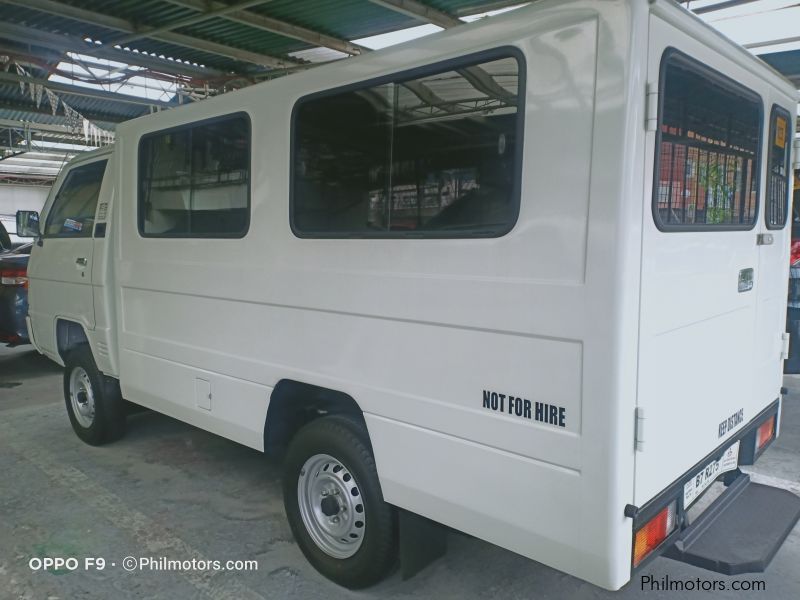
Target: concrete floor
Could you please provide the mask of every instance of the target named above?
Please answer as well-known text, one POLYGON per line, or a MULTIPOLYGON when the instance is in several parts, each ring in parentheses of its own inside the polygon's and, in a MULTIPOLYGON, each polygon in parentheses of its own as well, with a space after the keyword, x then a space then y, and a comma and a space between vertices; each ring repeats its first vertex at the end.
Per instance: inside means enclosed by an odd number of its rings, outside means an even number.
MULTIPOLYGON (((456 533, 450 534, 448 555, 406 583, 396 573, 381 585, 355 594, 329 583, 308 565, 292 538, 283 513, 278 467, 259 453, 149 411, 130 417, 127 437, 103 449, 86 446, 72 432, 63 406, 60 368, 28 348, 0 349, 0 599, 203 599, 226 600, 280 598, 435 598, 439 599, 492 598, 582 599, 597 598, 696 598, 704 592, 642 592, 640 575, 616 595, 484 542, 456 533), (257 559, 257 572, 127 572, 119 566, 125 556, 165 556, 171 559, 257 559), (31 557, 101 557, 118 564, 100 571, 34 572, 27 566, 31 557)), ((724 580, 764 579, 766 592, 717 591, 715 598, 800 598, 800 528, 798 524, 765 573, 729 578, 659 557, 642 573, 656 578, 724 580)), ((800 378, 786 378, 791 393, 785 404, 784 433, 753 470, 754 476, 800 493, 800 378)))

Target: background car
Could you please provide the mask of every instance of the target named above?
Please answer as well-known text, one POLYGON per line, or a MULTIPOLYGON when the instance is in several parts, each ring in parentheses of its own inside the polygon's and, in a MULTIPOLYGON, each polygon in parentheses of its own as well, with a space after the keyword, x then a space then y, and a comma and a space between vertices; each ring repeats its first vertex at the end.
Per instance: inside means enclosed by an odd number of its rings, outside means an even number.
POLYGON ((6 234, 0 233, 0 244, 6 249, 15 247, 23 244, 29 241, 16 235, 16 214, 4 214, 0 213, 0 227, 4 229, 5 233, 6 234))
POLYGON ((25 318, 28 311, 28 288, 27 267, 32 244, 28 243, 11 250, 0 252, 0 341, 12 346, 21 344, 30 343, 25 318))
POLYGON ((788 374, 800 374, 800 187, 796 187, 800 181, 797 182, 794 190, 793 199, 790 263, 790 273, 787 314, 787 330, 790 334, 790 346, 789 359, 784 362, 784 371, 788 374))
POLYGON ((3 220, 0 220, 0 253, 10 250, 12 247, 12 241, 4 225, 3 220))

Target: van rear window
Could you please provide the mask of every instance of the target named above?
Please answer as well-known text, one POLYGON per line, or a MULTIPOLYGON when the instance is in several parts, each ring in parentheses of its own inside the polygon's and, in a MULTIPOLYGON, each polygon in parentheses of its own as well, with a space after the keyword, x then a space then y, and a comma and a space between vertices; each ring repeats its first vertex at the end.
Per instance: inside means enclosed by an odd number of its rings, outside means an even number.
POLYGON ((770 122, 770 141, 767 176, 766 201, 766 224, 769 229, 782 229, 787 222, 789 193, 789 150, 792 139, 791 130, 791 119, 789 113, 775 104, 772 110, 770 122))
POLYGON ((760 98, 756 94, 703 65, 673 50, 667 50, 662 63, 659 120, 655 161, 653 210, 656 223, 660 230, 727 230, 752 228, 757 217, 758 199, 758 171, 762 109, 760 98))
POLYGON ((521 54, 508 48, 369 82, 304 98, 296 104, 293 116, 293 139, 291 219, 293 231, 300 237, 497 237, 511 230, 518 216, 524 83, 521 54))

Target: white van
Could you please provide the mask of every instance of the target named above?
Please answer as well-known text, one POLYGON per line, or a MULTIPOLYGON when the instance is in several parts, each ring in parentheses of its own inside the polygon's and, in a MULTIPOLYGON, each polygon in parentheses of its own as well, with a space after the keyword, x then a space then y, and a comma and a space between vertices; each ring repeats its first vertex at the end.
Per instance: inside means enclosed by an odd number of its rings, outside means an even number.
MULTIPOLYGON (((779 432, 789 247, 790 150, 798 97, 791 84, 671 1, 546 1, 380 52, 281 78, 196 104, 122 123, 115 147, 76 158, 61 174, 47 202, 30 262, 30 332, 37 349, 66 367, 64 388, 70 420, 79 437, 93 445, 117 439, 124 430, 123 398, 259 450, 285 452, 285 507, 297 542, 315 568, 349 588, 370 585, 386 574, 399 554, 407 576, 443 550, 442 523, 614 591, 660 552, 725 574, 764 569, 800 515, 800 497, 751 482, 737 467, 753 463, 779 432), (717 478, 728 484, 724 494, 695 519, 690 509, 717 478)), ((36 215, 23 212, 19 219, 31 234, 36 215)))

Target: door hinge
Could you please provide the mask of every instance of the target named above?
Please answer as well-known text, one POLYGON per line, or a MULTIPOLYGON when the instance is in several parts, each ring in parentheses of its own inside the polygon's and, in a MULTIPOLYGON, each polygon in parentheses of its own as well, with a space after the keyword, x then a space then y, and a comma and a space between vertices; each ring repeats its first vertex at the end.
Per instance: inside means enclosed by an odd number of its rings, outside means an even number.
POLYGON ((781 335, 782 348, 781 351, 781 359, 786 361, 789 357, 789 353, 790 339, 791 335, 787 332, 783 332, 781 335))
POLYGON ((658 83, 647 83, 646 88, 646 103, 645 105, 646 131, 657 131, 658 125, 658 114, 659 102, 658 83))
POLYGON ((641 406, 635 409, 635 450, 640 451, 644 450, 644 410, 641 406))

